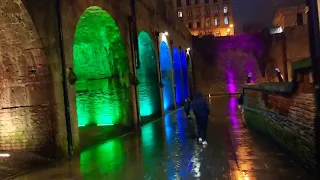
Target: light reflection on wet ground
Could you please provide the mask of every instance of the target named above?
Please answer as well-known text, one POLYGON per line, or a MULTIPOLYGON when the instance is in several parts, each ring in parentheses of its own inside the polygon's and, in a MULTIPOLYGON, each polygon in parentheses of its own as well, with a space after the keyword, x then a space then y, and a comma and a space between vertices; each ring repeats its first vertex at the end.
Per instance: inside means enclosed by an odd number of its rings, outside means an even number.
POLYGON ((144 126, 140 133, 135 133, 109 141, 101 145, 94 147, 83 152, 80 157, 52 168, 32 173, 16 178, 21 180, 32 179, 77 179, 94 180, 103 179, 128 180, 132 179, 136 180, 145 179, 173 180, 186 179, 210 179, 251 180, 257 179, 261 180, 294 179, 311 179, 306 172, 294 163, 280 150, 270 141, 258 135, 250 133, 243 125, 241 114, 237 108, 237 98, 219 98, 211 99, 211 117, 208 132, 208 145, 205 147, 201 145, 197 145, 192 139, 188 139, 186 129, 187 123, 181 110, 166 116, 160 121, 144 126))

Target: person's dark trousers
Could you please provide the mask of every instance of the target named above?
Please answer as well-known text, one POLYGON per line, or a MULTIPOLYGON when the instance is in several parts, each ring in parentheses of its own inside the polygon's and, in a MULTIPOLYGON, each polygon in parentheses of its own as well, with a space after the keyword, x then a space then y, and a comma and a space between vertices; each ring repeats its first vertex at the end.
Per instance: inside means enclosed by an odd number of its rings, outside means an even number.
POLYGON ((189 110, 185 110, 185 112, 186 116, 190 116, 190 111, 189 110))
POLYGON ((198 131, 200 132, 199 135, 202 139, 204 141, 208 140, 206 139, 207 129, 208 121, 208 117, 202 116, 204 117, 198 117, 197 120, 198 118, 199 129, 198 131))
POLYGON ((202 127, 201 125, 202 129, 202 137, 203 141, 204 141, 208 140, 206 139, 207 135, 207 129, 208 123, 208 119, 207 118, 203 120, 202 123, 202 127))
POLYGON ((202 132, 201 123, 197 117, 196 118, 196 122, 197 130, 198 138, 200 138, 201 137, 202 139, 202 132))

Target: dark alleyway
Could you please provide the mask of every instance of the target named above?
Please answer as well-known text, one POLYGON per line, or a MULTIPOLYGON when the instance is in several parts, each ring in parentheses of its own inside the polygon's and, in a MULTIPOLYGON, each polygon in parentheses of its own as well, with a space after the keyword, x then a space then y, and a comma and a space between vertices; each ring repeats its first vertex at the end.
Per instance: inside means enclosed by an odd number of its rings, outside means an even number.
POLYGON ((130 134, 107 142, 99 146, 87 150, 81 154, 81 158, 74 159, 74 160, 52 168, 32 173, 16 178, 20 180, 47 179, 80 179, 93 180, 104 179, 127 180, 132 179, 136 180, 145 179, 171 179, 220 179, 249 180, 256 179, 260 180, 311 179, 305 171, 293 162, 273 144, 263 137, 251 133, 241 125, 241 114, 237 108, 237 98, 229 98, 219 97, 211 100, 211 119, 208 131, 208 146, 197 145, 194 141, 186 138, 186 122, 183 118, 183 113, 181 110, 166 116, 163 120, 144 126, 140 134, 130 134))

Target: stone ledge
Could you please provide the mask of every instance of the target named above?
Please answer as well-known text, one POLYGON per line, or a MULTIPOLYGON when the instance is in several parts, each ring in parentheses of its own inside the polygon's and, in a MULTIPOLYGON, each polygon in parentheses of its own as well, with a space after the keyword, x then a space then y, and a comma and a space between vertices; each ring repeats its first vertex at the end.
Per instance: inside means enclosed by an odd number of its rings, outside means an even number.
POLYGON ((242 86, 244 90, 248 89, 249 90, 254 90, 270 92, 288 93, 292 93, 294 88, 294 83, 288 82, 282 83, 284 82, 279 82, 275 83, 270 83, 254 84, 250 84, 244 85, 242 86))
POLYGON ((267 114, 272 117, 275 118, 279 119, 283 121, 288 121, 292 123, 297 124, 306 128, 313 129, 313 126, 310 126, 306 124, 302 123, 303 122, 307 120, 300 119, 294 120, 288 117, 283 116, 271 111, 261 110, 256 109, 245 106, 242 107, 245 109, 249 109, 247 110, 253 111, 257 113, 262 115, 267 114))

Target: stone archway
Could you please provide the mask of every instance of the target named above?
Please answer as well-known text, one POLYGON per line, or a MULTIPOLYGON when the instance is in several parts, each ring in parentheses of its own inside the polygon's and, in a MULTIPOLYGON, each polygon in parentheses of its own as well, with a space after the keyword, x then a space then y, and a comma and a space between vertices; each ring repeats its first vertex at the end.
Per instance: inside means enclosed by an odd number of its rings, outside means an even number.
POLYGON ((1 70, 0 79, 0 150, 12 150, 37 152, 45 156, 51 156, 53 152, 48 150, 55 148, 54 133, 55 121, 53 111, 54 97, 52 89, 52 79, 49 64, 46 60, 41 40, 30 16, 20 0, 10 1, 4 0, 0 0, 1 7, 0 10, 0 21, 2 33, 0 33, 0 72, 1 70))
POLYGON ((112 16, 108 12, 101 8, 96 6, 91 6, 82 15, 78 23, 75 34, 74 39, 73 56, 74 70, 77 77, 76 88, 76 101, 78 121, 78 126, 102 126, 127 125, 131 123, 132 113, 130 89, 130 79, 129 75, 130 69, 125 45, 118 27, 112 16))
POLYGON ((166 42, 162 41, 160 45, 160 68, 162 76, 163 92, 163 102, 164 110, 168 110, 174 108, 174 97, 173 86, 172 69, 172 63, 170 51, 169 47, 166 42))
POLYGON ((183 102, 184 97, 183 86, 182 66, 181 62, 179 49, 176 47, 174 47, 173 50, 173 62, 174 74, 175 90, 176 104, 178 105, 182 105, 184 101, 183 102))
POLYGON ((186 54, 184 50, 181 50, 181 60, 183 79, 183 83, 184 87, 183 90, 184 94, 184 98, 189 98, 189 81, 188 66, 186 54))
POLYGON ((158 68, 153 42, 149 34, 145 31, 140 31, 138 38, 139 52, 140 66, 137 70, 137 77, 139 82, 138 89, 138 93, 140 110, 140 114, 142 123, 144 123, 161 116, 161 111, 162 109, 161 104, 159 84, 158 75, 158 68))

